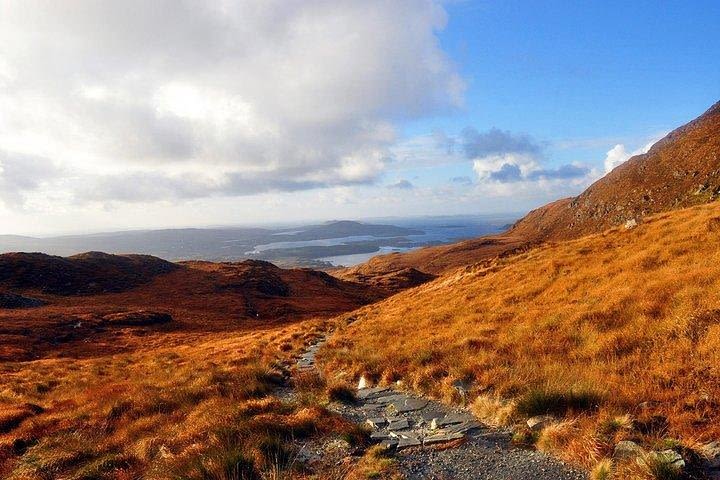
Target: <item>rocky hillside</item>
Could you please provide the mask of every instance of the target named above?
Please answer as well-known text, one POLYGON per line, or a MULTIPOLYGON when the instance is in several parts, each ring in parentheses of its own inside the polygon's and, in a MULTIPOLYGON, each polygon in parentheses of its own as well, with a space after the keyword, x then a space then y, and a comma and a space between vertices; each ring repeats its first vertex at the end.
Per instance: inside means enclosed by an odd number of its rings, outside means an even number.
POLYGON ((591 233, 596 233, 632 220, 639 221, 647 215, 713 201, 720 197, 720 101, 699 117, 672 132, 654 145, 647 153, 633 157, 596 182, 577 197, 561 200, 532 211, 509 230, 511 234, 533 240, 557 240, 575 238, 591 233))
POLYGON ((547 240, 559 240, 576 238, 622 224, 629 220, 641 221, 647 215, 679 208, 710 202, 720 197, 720 101, 698 118, 672 132, 653 146, 647 153, 633 157, 598 181, 577 197, 558 200, 533 211, 519 221, 507 233, 453 244, 375 257, 364 264, 337 272, 338 277, 376 283, 377 279, 402 269, 413 268, 425 273, 438 274, 485 259, 525 249, 547 240))

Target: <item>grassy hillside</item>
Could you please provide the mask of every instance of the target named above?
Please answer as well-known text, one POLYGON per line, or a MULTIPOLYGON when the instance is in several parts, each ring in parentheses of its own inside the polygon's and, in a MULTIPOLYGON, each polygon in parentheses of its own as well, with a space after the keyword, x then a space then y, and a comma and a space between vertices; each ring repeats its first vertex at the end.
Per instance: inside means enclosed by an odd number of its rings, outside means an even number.
POLYGON ((300 463, 294 462, 298 444, 329 435, 363 438, 353 425, 331 414, 317 404, 281 402, 273 393, 282 381, 282 363, 315 335, 321 325, 316 322, 304 322, 293 326, 209 336, 185 345, 124 354, 82 359, 65 358, 0 364, 0 477, 11 480, 68 478, 73 479, 250 479, 288 474, 294 469, 298 477, 303 476, 300 463))
MULTIPOLYGON (((336 272, 338 277, 372 284, 384 276, 401 269, 414 268, 424 273, 440 274, 499 255, 506 255, 548 240, 568 240, 600 232, 634 219, 641 219, 649 215, 715 201, 720 195, 720 101, 696 119, 678 128, 659 141, 645 154, 634 156, 597 181, 576 197, 557 200, 530 212, 505 233, 442 246, 423 248, 408 252, 376 256, 366 263, 336 272)), ((416 285, 398 283, 399 287, 405 288, 416 285)))
MULTIPOLYGON (((97 275, 89 276, 58 257, 18 255, 0 258, 25 265, 21 290, 12 275, 6 285, 15 286, 0 311, 0 478, 18 480, 249 479, 311 476, 297 456, 299 448, 306 443, 345 439, 354 447, 365 447, 365 433, 325 409, 324 384, 301 398, 281 398, 295 357, 329 325, 323 320, 371 301, 378 296, 364 286, 344 282, 323 273, 299 269, 283 270, 265 262, 252 261, 230 264, 189 262, 157 274, 131 288, 122 276, 107 275, 110 291, 123 284, 121 292, 78 296, 74 287, 64 295, 43 291, 45 273, 50 271, 58 285, 92 285, 97 275)), ((319 477, 337 475, 335 464, 312 466, 319 477)), ((367 465, 358 461, 341 469, 344 474, 367 465)), ((100 255, 91 255, 104 268, 100 255)), ((120 257, 106 257, 111 263, 120 257)))
POLYGON ((494 423, 514 423, 533 415, 552 413, 561 422, 531 440, 571 460, 590 466, 610 454, 617 441, 628 438, 655 449, 678 441, 690 448, 720 438, 720 301, 720 204, 710 204, 649 217, 635 229, 617 228, 569 242, 553 243, 513 256, 490 260, 461 270, 352 313, 353 322, 332 340, 323 354, 328 373, 342 371, 386 383, 401 380, 408 387, 452 402, 469 401, 479 415, 494 423), (469 391, 466 400, 459 394, 458 381, 469 391))

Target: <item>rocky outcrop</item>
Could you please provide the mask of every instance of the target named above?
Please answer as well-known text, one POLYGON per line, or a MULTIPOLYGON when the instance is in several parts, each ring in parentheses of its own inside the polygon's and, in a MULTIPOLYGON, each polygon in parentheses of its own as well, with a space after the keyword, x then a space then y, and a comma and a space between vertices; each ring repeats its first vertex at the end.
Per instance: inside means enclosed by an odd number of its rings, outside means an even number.
POLYGON ((559 200, 531 212, 513 226, 509 233, 521 236, 533 241, 564 240, 599 232, 635 220, 638 224, 642 218, 657 213, 713 201, 720 198, 720 101, 701 116, 672 132, 658 142, 646 153, 632 157, 592 185, 577 197, 559 200))
POLYGON ((0 292, 0 309, 15 309, 36 308, 45 305, 44 301, 37 299, 23 296, 16 294, 6 292, 4 293, 0 292))

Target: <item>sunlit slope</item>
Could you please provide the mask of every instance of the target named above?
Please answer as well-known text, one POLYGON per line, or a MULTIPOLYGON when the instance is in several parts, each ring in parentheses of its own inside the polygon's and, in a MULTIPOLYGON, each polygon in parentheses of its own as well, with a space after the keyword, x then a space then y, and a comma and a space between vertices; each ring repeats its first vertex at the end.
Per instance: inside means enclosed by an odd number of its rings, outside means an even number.
POLYGON ((586 461, 607 454, 619 437, 638 437, 646 442, 668 437, 698 440, 718 439, 720 429, 720 349, 720 204, 709 204, 649 217, 635 229, 614 228, 606 232, 563 243, 552 243, 508 258, 485 261, 355 312, 351 317, 357 320, 335 336, 326 353, 328 372, 347 371, 383 382, 402 380, 410 388, 458 402, 459 396, 453 383, 461 380, 469 392, 468 399, 483 398, 477 405, 489 405, 487 397, 520 400, 509 408, 512 418, 498 418, 509 413, 482 407, 479 413, 505 420, 547 412, 580 419, 579 442, 586 442, 577 456, 586 461), (644 419, 658 417, 661 427, 629 429, 607 439, 598 433, 603 418, 630 413, 641 426, 644 419))
POLYGON ((408 252, 378 256, 363 264, 335 273, 342 278, 370 283, 397 270, 412 268, 431 274, 447 273, 453 269, 550 240, 568 240, 600 232, 634 219, 638 220, 650 215, 714 201, 720 197, 720 101, 697 118, 678 128, 656 143, 647 153, 634 156, 597 181, 576 197, 557 200, 530 212, 505 233, 441 246, 423 248, 408 252))

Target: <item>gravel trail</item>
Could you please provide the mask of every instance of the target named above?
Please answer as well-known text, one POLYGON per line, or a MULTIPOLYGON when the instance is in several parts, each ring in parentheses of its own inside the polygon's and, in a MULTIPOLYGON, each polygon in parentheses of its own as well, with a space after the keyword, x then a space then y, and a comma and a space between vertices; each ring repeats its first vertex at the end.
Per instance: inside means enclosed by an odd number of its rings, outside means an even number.
MULTIPOLYGON (((355 422, 370 424, 373 429, 372 439, 395 451, 399 469, 407 479, 512 480, 579 480, 589 478, 587 473, 569 466, 540 452, 517 447, 512 444, 510 430, 490 428, 476 421, 467 411, 450 408, 437 402, 388 388, 364 388, 357 391, 359 401, 353 405, 342 404, 333 407, 338 413, 355 422)), ((307 349, 297 362, 298 370, 316 370, 315 355, 327 339, 322 338, 307 349)))

